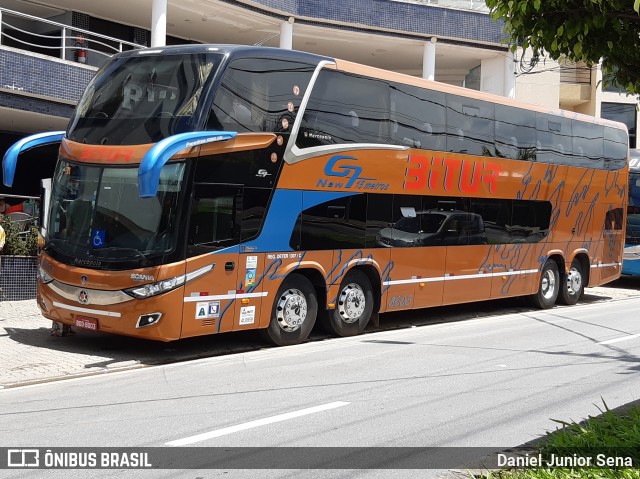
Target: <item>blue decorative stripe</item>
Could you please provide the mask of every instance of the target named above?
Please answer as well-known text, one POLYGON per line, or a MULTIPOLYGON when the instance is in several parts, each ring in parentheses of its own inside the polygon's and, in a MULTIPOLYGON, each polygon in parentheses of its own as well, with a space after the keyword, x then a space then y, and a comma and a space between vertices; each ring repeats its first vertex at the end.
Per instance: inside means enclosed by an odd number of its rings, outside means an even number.
POLYGON ((322 203, 343 197, 352 196, 359 193, 349 192, 333 192, 290 190, 275 190, 261 233, 258 238, 242 244, 250 251, 265 252, 293 251, 289 243, 298 217, 302 211, 322 203))
POLYGON ((236 137, 237 132, 212 131, 201 131, 195 132, 183 133, 171 136, 162 140, 153 146, 144 156, 141 162, 138 173, 139 197, 153 197, 156 195, 159 183, 161 169, 174 154, 184 149, 191 147, 214 142, 230 140, 236 137))
POLYGON ((2 165, 3 169, 3 182, 6 187, 11 187, 13 183, 16 168, 19 154, 24 151, 28 150, 32 148, 48 144, 52 144, 57 142, 61 142, 65 135, 65 131, 57 131, 53 132, 46 132, 33 135, 23 138, 10 147, 6 152, 4 156, 2 165))

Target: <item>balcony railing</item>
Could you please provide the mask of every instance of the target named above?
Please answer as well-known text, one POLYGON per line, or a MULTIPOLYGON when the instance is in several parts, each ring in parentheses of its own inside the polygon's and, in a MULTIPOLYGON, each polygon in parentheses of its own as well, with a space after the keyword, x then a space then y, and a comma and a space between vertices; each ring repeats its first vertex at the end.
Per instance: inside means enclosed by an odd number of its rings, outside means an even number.
POLYGON ((407 3, 411 3, 428 5, 461 10, 475 11, 485 13, 489 13, 489 9, 484 1, 485 0, 393 0, 407 3))
POLYGON ((145 48, 145 46, 92 32, 82 29, 6 9, 0 7, 0 45, 8 46, 45 55, 96 66, 100 66, 106 58, 116 53, 126 50, 145 48))

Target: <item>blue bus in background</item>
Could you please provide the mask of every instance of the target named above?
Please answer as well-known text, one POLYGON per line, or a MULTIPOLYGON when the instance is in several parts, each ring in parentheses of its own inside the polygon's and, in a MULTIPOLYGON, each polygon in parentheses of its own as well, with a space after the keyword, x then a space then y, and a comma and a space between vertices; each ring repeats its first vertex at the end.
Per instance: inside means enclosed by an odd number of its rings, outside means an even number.
POLYGON ((631 149, 630 152, 629 196, 627 225, 625 245, 622 273, 629 275, 640 276, 640 149, 631 149))

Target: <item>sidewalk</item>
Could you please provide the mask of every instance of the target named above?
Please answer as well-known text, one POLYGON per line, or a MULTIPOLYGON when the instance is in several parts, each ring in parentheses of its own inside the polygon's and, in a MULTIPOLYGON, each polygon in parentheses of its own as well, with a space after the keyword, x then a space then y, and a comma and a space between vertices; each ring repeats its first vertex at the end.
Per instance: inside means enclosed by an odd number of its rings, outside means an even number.
MULTIPOLYGON (((265 344, 256 333, 231 333, 164 343, 80 330, 72 337, 51 337, 51 322, 42 317, 34 300, 0 302, 0 389, 61 379, 128 369, 265 348, 265 344)), ((624 278, 608 286, 587 289, 583 302, 593 302, 619 300, 640 296, 640 278, 624 278)), ((415 326, 418 313, 414 310, 408 320, 393 318, 388 321, 382 320, 381 329, 401 327, 404 320, 415 326)), ((464 315, 464 306, 444 308, 438 316, 453 319, 464 315)), ((501 306, 484 303, 482 309, 493 315, 501 313, 501 306)), ((419 324, 428 324, 429 319, 420 319, 419 324)), ((424 317, 429 318, 428 308, 424 317)))

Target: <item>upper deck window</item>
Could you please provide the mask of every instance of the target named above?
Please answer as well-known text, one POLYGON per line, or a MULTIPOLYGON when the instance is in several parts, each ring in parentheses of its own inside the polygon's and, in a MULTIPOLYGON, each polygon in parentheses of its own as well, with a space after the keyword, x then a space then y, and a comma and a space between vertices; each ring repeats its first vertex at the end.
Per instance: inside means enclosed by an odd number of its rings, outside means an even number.
POLYGON ((69 127, 68 137, 74 141, 92 144, 139 144, 152 143, 171 135, 194 130, 198 120, 197 110, 205 84, 220 64, 222 56, 218 54, 202 53, 198 54, 163 55, 159 54, 138 56, 116 57, 99 71, 87 88, 77 107, 69 127))
POLYGON ((224 71, 207 123, 207 129, 243 132, 290 132, 308 84, 315 69, 315 65, 269 58, 244 58, 233 61, 224 71))
POLYGON ((304 148, 322 145, 349 143, 389 143, 389 88, 387 82, 380 80, 358 76, 333 70, 323 70, 319 74, 304 114, 302 125, 297 140, 297 147, 304 148))

